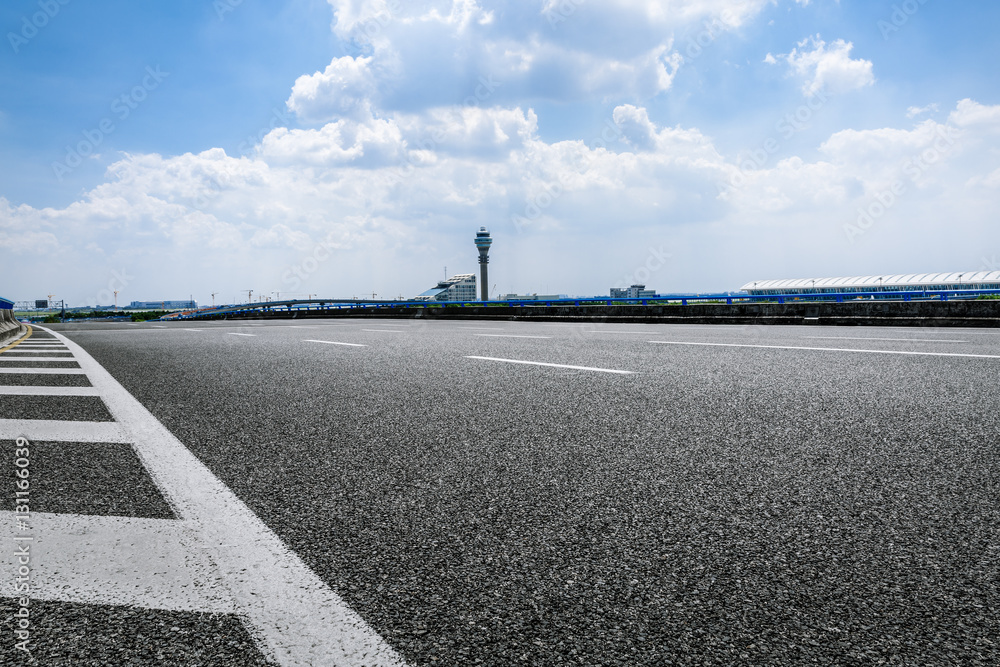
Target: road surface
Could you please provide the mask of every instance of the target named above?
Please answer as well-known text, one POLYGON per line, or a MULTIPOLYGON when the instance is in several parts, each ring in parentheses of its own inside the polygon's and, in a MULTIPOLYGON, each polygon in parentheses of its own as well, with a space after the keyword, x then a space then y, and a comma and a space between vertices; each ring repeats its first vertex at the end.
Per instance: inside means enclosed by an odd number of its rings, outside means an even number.
MULTIPOLYGON (((311 320, 298 321, 54 325, 0 355, 0 420, 11 499, 17 474, 14 437, 31 432, 31 529, 19 530, 12 501, 1 515, 8 547, 19 534, 36 536, 30 640, 38 664, 218 664, 605 665, 1000 664, 1000 332, 987 330, 529 323, 311 320)), ((20 605, 11 582, 0 601, 11 629, 0 648, 0 663, 21 664, 13 633, 20 605)), ((17 565, 8 555, 5 580, 15 582, 17 565)))

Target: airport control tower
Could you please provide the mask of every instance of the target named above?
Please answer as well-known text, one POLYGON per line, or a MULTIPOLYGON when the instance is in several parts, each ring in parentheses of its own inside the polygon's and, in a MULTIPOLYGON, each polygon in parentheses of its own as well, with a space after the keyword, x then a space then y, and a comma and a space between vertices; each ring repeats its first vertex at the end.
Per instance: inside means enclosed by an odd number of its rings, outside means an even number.
POLYGON ((489 260, 488 255, 489 250, 492 243, 492 239, 490 234, 486 227, 481 227, 476 235, 475 244, 479 251, 479 262, 481 270, 481 296, 483 301, 488 301, 489 290, 488 277, 488 264, 489 260))

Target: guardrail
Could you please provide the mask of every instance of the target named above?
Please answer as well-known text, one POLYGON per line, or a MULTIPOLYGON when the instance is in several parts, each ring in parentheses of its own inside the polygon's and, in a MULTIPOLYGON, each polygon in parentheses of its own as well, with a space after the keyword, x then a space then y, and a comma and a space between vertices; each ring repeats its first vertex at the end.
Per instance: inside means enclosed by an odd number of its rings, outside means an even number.
POLYGON ((4 299, 0 299, 0 345, 16 338, 25 330, 20 322, 14 317, 12 308, 13 303, 4 299))
POLYGON ((1000 290, 915 290, 902 292, 883 291, 830 293, 822 294, 809 293, 780 295, 718 294, 678 294, 641 298, 593 297, 535 300, 469 301, 462 302, 414 300, 398 301, 318 299, 311 300, 274 301, 252 304, 242 304, 167 316, 159 319, 210 319, 266 313, 273 314, 326 311, 337 311, 345 309, 395 309, 428 308, 566 306, 666 305, 721 304, 728 305, 758 303, 784 304, 789 303, 832 302, 840 303, 882 301, 940 301, 977 299, 983 296, 1000 296, 1000 290))

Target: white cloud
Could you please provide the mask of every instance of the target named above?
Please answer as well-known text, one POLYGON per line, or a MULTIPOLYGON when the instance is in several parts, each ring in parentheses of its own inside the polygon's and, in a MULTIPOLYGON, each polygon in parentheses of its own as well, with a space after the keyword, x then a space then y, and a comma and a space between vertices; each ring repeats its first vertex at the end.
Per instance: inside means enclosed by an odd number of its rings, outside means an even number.
MULTIPOLYGON (((600 147, 576 140, 547 143, 537 136, 537 118, 529 109, 445 107, 369 121, 337 121, 313 130, 277 129, 267 136, 253 157, 233 158, 218 149, 173 157, 130 155, 111 167, 108 180, 65 209, 36 209, 0 201, 0 245, 20 256, 43 255, 57 264, 116 267, 127 264, 139 275, 133 294, 138 298, 141 284, 157 284, 166 275, 186 292, 205 281, 199 274, 225 270, 227 283, 285 292, 357 293, 371 289, 414 292, 437 273, 439 260, 459 267, 467 259, 469 230, 485 223, 498 238, 497 275, 508 275, 510 289, 540 289, 547 268, 517 262, 569 242, 576 263, 562 266, 567 284, 596 292, 619 279, 619 246, 607 243, 608 234, 646 244, 691 241, 693 250, 679 265, 697 273, 699 251, 712 246, 716 263, 728 252, 770 252, 762 243, 777 237, 787 252, 846 243, 841 227, 896 180, 905 183, 906 195, 878 224, 892 239, 881 245, 874 229, 870 243, 888 254, 912 251, 920 236, 901 232, 946 214, 958 236, 975 232, 981 242, 1000 243, 1000 232, 981 231, 1000 197, 995 155, 1000 149, 1000 108, 962 100, 944 124, 928 120, 911 129, 842 130, 821 144, 819 160, 790 156, 753 171, 741 172, 736 156, 722 156, 710 138, 694 128, 658 126, 644 107, 625 104, 614 108, 615 133, 623 140, 600 147), (317 247, 332 248, 334 258, 302 280, 287 274, 317 247)), ((81 299, 95 293, 108 279, 99 273, 80 279, 81 299)))
MULTIPOLYGON (((817 35, 801 41, 791 53, 777 56, 788 63, 792 72, 803 81, 802 88, 803 94, 810 96, 822 91, 831 94, 839 94, 871 86, 875 81, 872 61, 849 58, 854 45, 839 38, 829 45, 817 35)), ((775 65, 779 60, 769 53, 763 61, 775 65)))
POLYGON ((937 104, 932 104, 922 107, 911 106, 907 109, 906 118, 914 118, 920 115, 931 113, 935 113, 940 110, 937 104))
POLYGON ((371 70, 372 58, 344 56, 333 60, 324 71, 301 76, 296 80, 286 106, 305 122, 320 122, 342 117, 363 118, 371 115, 371 97, 375 91, 375 78, 371 70))

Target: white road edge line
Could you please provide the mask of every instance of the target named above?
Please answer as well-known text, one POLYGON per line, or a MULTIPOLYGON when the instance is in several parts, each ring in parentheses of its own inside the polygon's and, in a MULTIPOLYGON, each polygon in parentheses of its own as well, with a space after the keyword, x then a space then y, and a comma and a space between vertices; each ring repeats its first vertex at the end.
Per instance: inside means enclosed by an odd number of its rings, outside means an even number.
POLYGON ((539 366, 601 372, 616 374, 634 374, 633 371, 600 368, 540 362, 478 356, 466 356, 466 358, 473 359, 518 364, 534 365, 539 366))
POLYGON ((225 578, 237 608, 263 652, 283 665, 405 666, 403 659, 295 554, 256 515, 138 401, 80 346, 58 333, 42 328, 67 343, 119 425, 130 433, 136 453, 180 518, 200 527, 200 552, 214 560, 225 578))
POLYGON ((368 345, 343 342, 322 340, 304 339, 303 342, 323 343, 326 344, 346 346, 362 347, 366 347, 368 345))
POLYGON ((956 353, 921 352, 913 351, 883 350, 839 348, 763 345, 694 342, 670 341, 647 341, 652 344, 725 347, 771 349, 843 352, 922 356, 956 357, 975 358, 1000 359, 1000 355, 991 355, 956 353))
POLYGON ((504 334, 484 334, 478 333, 473 336, 489 337, 516 338, 548 339, 553 338, 550 336, 524 335, 504 334))

